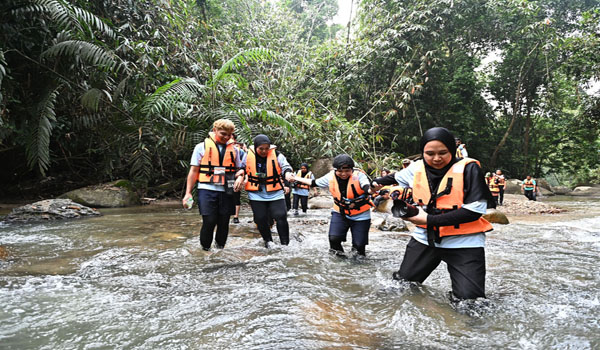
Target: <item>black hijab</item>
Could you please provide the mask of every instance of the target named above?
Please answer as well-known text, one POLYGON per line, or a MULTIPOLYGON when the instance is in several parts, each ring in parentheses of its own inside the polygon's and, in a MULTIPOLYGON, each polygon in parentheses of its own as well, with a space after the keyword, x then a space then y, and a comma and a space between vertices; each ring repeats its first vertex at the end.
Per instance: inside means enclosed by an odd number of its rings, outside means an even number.
POLYGON ((267 135, 262 134, 258 134, 260 135, 255 136, 253 140, 255 157, 256 157, 258 163, 264 163, 266 162, 266 158, 260 156, 256 151, 256 150, 260 145, 265 144, 269 144, 270 146, 271 142, 267 135))
POLYGON ((303 175, 303 176, 307 174, 308 172, 308 164, 306 163, 301 163, 300 168, 301 170, 302 168, 303 167, 307 168, 306 169, 306 172, 302 171, 302 170, 301 171, 303 175))
POLYGON ((425 168, 430 188, 432 194, 437 192, 439 184, 446 173, 457 160, 455 156, 456 150, 455 138, 450 131, 442 127, 434 127, 426 131, 422 137, 420 142, 421 152, 423 155, 424 147, 428 142, 436 140, 442 142, 448 149, 452 157, 451 161, 444 167, 440 169, 436 169, 432 167, 424 160, 425 168))

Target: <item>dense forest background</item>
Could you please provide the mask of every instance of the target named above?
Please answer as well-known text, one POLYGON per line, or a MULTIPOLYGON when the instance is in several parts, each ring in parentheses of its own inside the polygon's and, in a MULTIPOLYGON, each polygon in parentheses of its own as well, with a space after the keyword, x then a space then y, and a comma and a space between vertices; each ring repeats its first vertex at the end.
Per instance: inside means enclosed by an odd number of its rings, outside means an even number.
POLYGON ((433 126, 446 126, 466 143, 471 157, 479 159, 486 170, 501 168, 511 178, 529 174, 565 185, 600 183, 600 93, 594 87, 600 79, 600 1, 575 0, 346 0, 359 6, 348 26, 330 23, 338 11, 336 0, 94 0, 3 0, 0 5, 0 159, 2 163, 0 196, 22 196, 68 189, 118 178, 131 178, 142 192, 184 179, 194 145, 204 139, 213 121, 224 116, 236 122, 239 140, 247 142, 258 132, 268 134, 294 166, 344 152, 351 154, 370 173, 385 167, 397 169, 402 157, 418 154, 421 132, 433 126))

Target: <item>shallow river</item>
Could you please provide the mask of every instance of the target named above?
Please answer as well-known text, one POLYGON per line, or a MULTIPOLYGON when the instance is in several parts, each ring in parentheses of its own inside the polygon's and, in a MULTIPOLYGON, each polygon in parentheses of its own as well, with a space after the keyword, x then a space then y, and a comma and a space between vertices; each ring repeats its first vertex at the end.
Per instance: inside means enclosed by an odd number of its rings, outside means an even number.
POLYGON ((487 240, 487 302, 468 309, 449 303, 450 280, 443 262, 422 286, 410 286, 392 281, 391 274, 398 268, 409 236, 397 233, 372 231, 366 259, 338 259, 327 254, 328 211, 309 211, 309 216, 289 218, 292 233, 297 236, 288 247, 265 249, 246 212, 241 225, 231 225, 230 237, 224 250, 203 252, 197 237, 200 219, 196 212, 170 207, 154 207, 102 210, 105 216, 74 221, 0 227, 0 245, 9 252, 9 258, 0 261, 0 349, 403 349, 412 348, 445 349, 600 349, 600 201, 558 198, 554 204, 571 209, 568 214, 514 218, 509 226, 495 225, 487 240))

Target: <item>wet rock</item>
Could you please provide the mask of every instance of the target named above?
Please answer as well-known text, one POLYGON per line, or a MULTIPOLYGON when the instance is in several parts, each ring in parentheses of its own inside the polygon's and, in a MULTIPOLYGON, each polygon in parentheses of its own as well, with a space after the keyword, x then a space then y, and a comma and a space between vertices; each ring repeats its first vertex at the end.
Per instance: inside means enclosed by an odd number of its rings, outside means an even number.
POLYGON ((4 218, 3 222, 26 222, 35 221, 56 220, 74 218, 78 218, 86 216, 96 216, 101 215, 97 210, 74 202, 69 199, 50 199, 48 200, 44 200, 13 209, 11 213, 4 218))
POLYGON ((98 185, 90 186, 68 192, 60 196, 60 198, 66 198, 87 206, 96 207, 127 207, 141 204, 141 200, 133 188, 130 182, 126 180, 118 180, 113 182, 98 185))
POLYGON ((311 209, 325 209, 332 208, 333 204, 333 198, 329 196, 317 196, 319 197, 314 197, 309 199, 308 202, 308 208, 311 209))
POLYGON ((310 169, 316 178, 317 178, 321 177, 328 173, 333 169, 331 163, 332 165, 332 158, 322 158, 315 160, 311 166, 310 169))
POLYGON ((505 224, 509 224, 509 220, 505 214, 495 209, 488 209, 486 213, 482 217, 491 223, 505 224))
POLYGON ((556 194, 550 190, 547 189, 543 187, 539 187, 538 189, 539 193, 540 193, 544 196, 553 196, 556 194))
POLYGON ((570 195, 577 196, 600 196, 600 187, 590 186, 579 186, 574 188, 570 195))
POLYGON ((515 179, 508 179, 506 180, 505 189, 505 194, 520 194, 521 192, 521 183, 522 181, 515 179))
POLYGON ((0 260, 4 261, 8 260, 8 259, 10 255, 8 249, 2 246, 0 246, 0 260))
POLYGON ((571 190, 570 188, 563 186, 556 186, 551 188, 555 195, 565 195, 570 194, 571 190))

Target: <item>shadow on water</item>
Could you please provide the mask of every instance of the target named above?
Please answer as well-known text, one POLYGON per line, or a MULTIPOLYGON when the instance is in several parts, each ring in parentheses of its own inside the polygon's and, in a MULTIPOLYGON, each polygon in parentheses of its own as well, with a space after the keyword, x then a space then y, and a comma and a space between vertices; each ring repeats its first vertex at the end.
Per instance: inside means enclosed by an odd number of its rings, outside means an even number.
POLYGON ((199 246, 198 233, 201 220, 196 211, 187 211, 172 207, 150 207, 103 210, 104 216, 85 220, 0 227, 0 294, 4 306, 0 312, 0 340, 4 348, 71 349, 88 348, 266 349, 367 349, 460 348, 589 349, 599 348, 600 278, 596 268, 600 262, 600 223, 598 215, 583 215, 578 211, 600 203, 557 202, 575 209, 568 214, 549 220, 528 220, 496 228, 487 239, 487 300, 453 302, 448 295, 450 280, 443 262, 422 285, 392 281, 391 274, 398 269, 409 236, 372 230, 365 260, 351 255, 345 260, 329 255, 327 238, 329 214, 327 210, 310 210, 309 215, 289 218, 292 238, 289 246, 280 246, 276 235, 274 248, 266 249, 247 212, 238 225, 232 224, 226 248, 205 251, 199 246))

